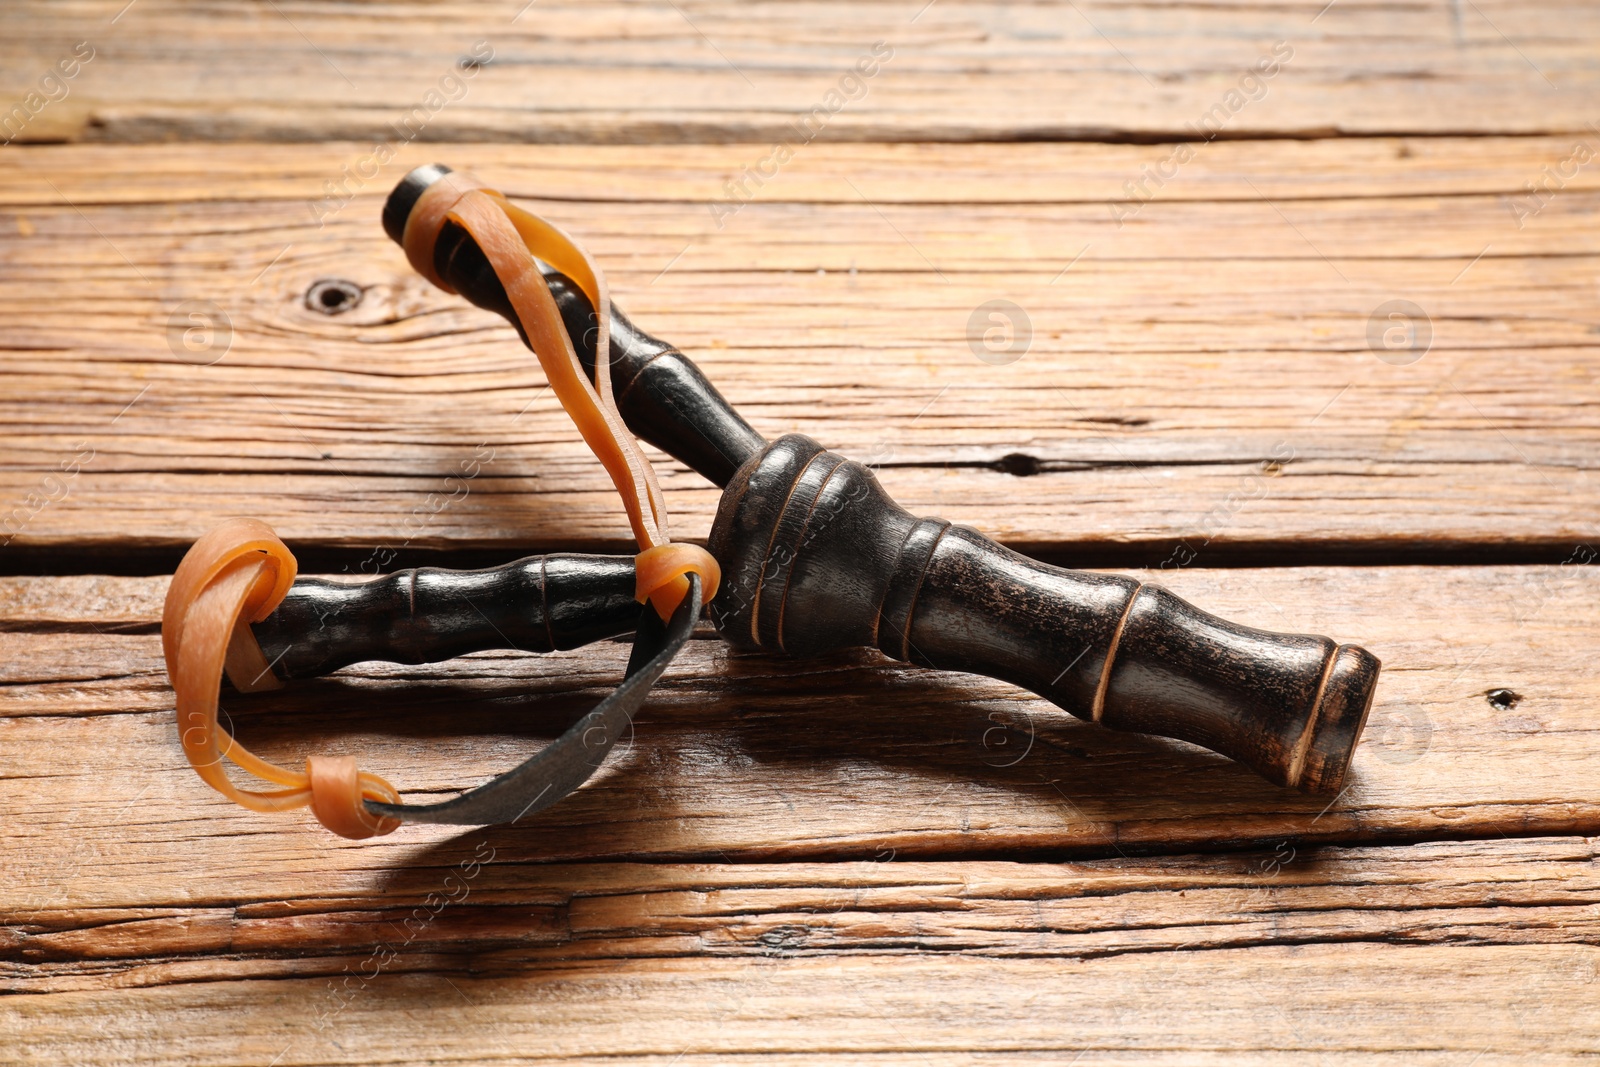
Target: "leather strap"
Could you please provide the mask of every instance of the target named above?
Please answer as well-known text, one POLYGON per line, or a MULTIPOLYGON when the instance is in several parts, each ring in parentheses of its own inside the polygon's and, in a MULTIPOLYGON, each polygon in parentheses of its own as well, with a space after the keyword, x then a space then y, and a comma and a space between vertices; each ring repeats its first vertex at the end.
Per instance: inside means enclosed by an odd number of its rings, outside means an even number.
POLYGON ((538 754, 517 767, 453 799, 429 805, 389 804, 367 799, 364 807, 373 815, 407 822, 462 825, 509 824, 554 804, 582 785, 598 768, 619 738, 624 735, 653 685, 690 638, 702 608, 700 575, 690 572, 688 595, 681 601, 666 624, 648 607, 643 609, 624 681, 592 710, 538 754))

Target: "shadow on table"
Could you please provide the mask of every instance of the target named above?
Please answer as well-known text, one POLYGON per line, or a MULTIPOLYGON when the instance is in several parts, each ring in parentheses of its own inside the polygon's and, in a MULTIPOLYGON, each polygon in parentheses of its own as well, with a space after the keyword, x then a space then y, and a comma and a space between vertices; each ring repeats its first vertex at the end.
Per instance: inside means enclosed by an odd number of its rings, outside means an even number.
MULTIPOLYGON (((1330 829, 1329 800, 1279 788, 1225 758, 1182 742, 1114 731, 1089 724, 1016 687, 987 678, 914 668, 859 649, 803 661, 732 652, 719 642, 697 640, 695 653, 671 669, 605 765, 577 792, 522 824, 488 831, 519 863, 611 859, 874 859, 889 850, 904 858, 990 855, 1038 859, 1225 847, 1330 829)), ((244 740, 270 758, 312 751, 353 751, 403 789, 412 803, 446 798, 520 762, 587 712, 620 679, 627 645, 608 642, 569 662, 536 664, 518 653, 474 660, 471 675, 434 666, 359 668, 269 696, 227 700, 244 740)))
MULTIPOLYGON (((459 973, 522 971, 579 950, 570 908, 582 894, 612 892, 593 882, 608 870, 648 871, 657 865, 959 859, 1105 859, 1237 849, 1270 854, 1279 842, 1326 829, 1329 800, 1280 789, 1218 755, 1178 742, 1111 731, 1086 723, 1021 690, 987 678, 922 670, 857 650, 806 661, 731 652, 719 643, 696 641, 694 651, 668 673, 606 765, 579 791, 517 825, 466 828, 405 852, 386 851, 375 895, 359 904, 379 917, 348 932, 352 952, 376 936, 406 955, 459 973)), ((480 658, 469 675, 457 667, 359 668, 263 698, 231 699, 244 739, 265 755, 354 750, 404 788, 441 782, 406 795, 415 803, 450 796, 514 765, 582 716, 620 678, 627 646, 592 646, 582 658, 536 664, 518 654, 480 658)), ((630 875, 609 922, 653 937, 647 878, 630 875)))

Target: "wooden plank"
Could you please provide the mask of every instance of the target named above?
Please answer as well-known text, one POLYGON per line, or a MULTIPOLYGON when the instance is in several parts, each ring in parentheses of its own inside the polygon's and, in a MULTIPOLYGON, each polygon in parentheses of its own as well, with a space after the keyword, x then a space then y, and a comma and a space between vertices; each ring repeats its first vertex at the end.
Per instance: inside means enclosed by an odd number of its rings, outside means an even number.
MULTIPOLYGON (((1237 846, 1600 832, 1600 807, 1588 785, 1600 737, 1600 686, 1589 667, 1600 567, 1552 567, 1191 569, 1160 576, 1173 591, 1231 620, 1283 630, 1326 633, 1370 647, 1387 665, 1348 789, 1332 801, 1281 791, 1222 758, 1187 745, 1092 727, 1002 682, 888 664, 863 652, 804 661, 732 654, 716 639, 695 640, 654 693, 633 734, 589 785, 525 826, 495 832, 507 860, 541 863, 585 859, 780 859, 1106 856, 1237 846)), ((356 893, 375 870, 464 838, 449 828, 414 826, 362 846, 333 841, 301 813, 271 819, 230 805, 195 778, 175 744, 172 707, 154 626, 162 579, 85 577, 0 579, 6 621, 0 635, 0 802, 7 812, 9 899, 67 908, 92 905, 111 879, 125 907, 291 897, 311 871, 329 894, 356 893), (172 884, 175 856, 188 865, 180 889, 172 884)), ((448 795, 516 763, 596 700, 621 676, 627 645, 606 643, 569 653, 481 655, 434 667, 362 666, 273 695, 224 699, 224 709, 251 749, 290 765, 309 751, 350 751, 415 799, 448 795)))
POLYGON ((24 909, 8 902, 5 993, 53 993, 237 979, 334 975, 381 945, 392 951, 385 973, 526 971, 554 963, 675 957, 727 958, 913 954, 1085 961, 1120 955, 1356 942, 1408 945, 1586 944, 1600 931, 1600 877, 1592 839, 1522 839, 1361 848, 1302 848, 1283 841, 1269 851, 1053 863, 872 861, 833 863, 663 865, 631 863, 530 864, 504 861, 493 827, 411 855, 408 865, 367 872, 368 883, 349 893, 309 881, 284 900, 252 895, 232 901, 130 900, 119 882, 105 884, 93 905, 24 909))
MULTIPOLYGON (((0 1061, 89 1063, 986 1063, 991 1061, 1577 1063, 1600 1049, 1600 873, 1594 796, 1596 567, 1594 288, 1599 10, 1581 3, 1193 0, 888 3, 360 4, 23 1, 0 12, 0 126, 80 40, 96 55, 12 140, 108 142, 0 152, 0 810, 0 1061), (627 546, 611 492, 504 325, 421 284, 374 224, 382 193, 407 167, 434 157, 474 167, 590 243, 635 319, 690 351, 765 434, 802 430, 875 465, 896 496, 1056 559, 1323 565, 1156 574, 1195 603, 1244 622, 1364 642, 1388 664, 1350 788, 1330 802, 1290 795, 1195 747, 1097 730, 1001 682, 909 669, 860 652, 805 663, 730 653, 709 630, 698 635, 598 780, 527 827, 411 829, 364 844, 228 806, 196 780, 177 752, 157 633, 164 579, 75 572, 161 573, 200 530, 225 513, 268 517, 313 566, 375 571, 389 551, 496 560, 533 548, 627 546), (877 40, 882 69, 770 180, 753 172, 877 40), (974 309, 994 297, 1018 302, 1032 320, 1024 358, 993 367, 972 346, 974 309), (1417 362, 1379 358, 1384 304, 1420 303, 1428 344, 1417 362), (231 319, 228 346, 196 353, 174 345, 194 301, 215 301, 231 319), (312 283, 352 280, 363 302, 339 317, 306 306, 312 283), (1542 566, 1338 568, 1353 559, 1550 561, 1542 566), (1283 69, 1247 101, 1242 75, 1277 43, 1283 69), (433 496, 469 459, 483 464, 463 500, 433 496), (456 67, 466 91, 437 108, 423 96, 456 67)), ((420 800, 449 795, 522 758, 615 684, 624 644, 553 655, 490 654, 418 669, 364 665, 269 698, 225 698, 229 722, 261 752, 292 764, 308 749, 351 751, 420 800)), ((666 463, 678 531, 703 537, 717 494, 666 463)))
POLYGON ((999 1059, 1049 1063, 1124 1059, 1141 1063, 1214 1065, 1284 1063, 1314 1055, 1339 1063, 1483 1064, 1493 1067, 1585 1062, 1595 1042, 1593 986, 1567 976, 1591 963, 1590 948, 1526 946, 1472 950, 1446 945, 1413 949, 1333 945, 1247 953, 1224 950, 1162 958, 1123 957, 1067 966, 1053 960, 957 961, 899 958, 889 967, 882 959, 630 962, 545 968, 518 978, 379 976, 334 1022, 318 1032, 316 1020, 331 998, 328 979, 188 984, 152 990, 8 998, 0 1009, 15 1019, 15 1047, 34 1057, 70 1056, 74 1063, 310 1064, 392 1062, 546 1064, 975 1064, 999 1059))
POLYGON ((156 908, 61 910, 10 919, 1 1013, 23 1058, 81 1063, 608 1062, 974 1062, 979 1056, 1137 1056, 1142 1062, 1267 1062, 1312 1052, 1344 1062, 1575 1062, 1595 1047, 1600 879, 1593 840, 1571 838, 1300 851, 1057 864, 915 863, 660 866, 511 864, 471 834, 387 876, 381 894, 343 900, 310 880, 291 898, 203 908, 181 899, 156 908))
POLYGON ((837 140, 1172 139, 1206 127, 1234 137, 1573 132, 1590 128, 1600 16, 1582 0, 1423 2, 1397 7, 1374 0, 1263 2, 1044 2, 999 6, 978 2, 730 2, 524 3, 216 4, 196 9, 173 0, 144 0, 125 14, 102 2, 8 4, 0 46, 5 101, 21 102, 80 39, 91 43, 94 58, 19 130, 23 139, 200 140, 421 139, 455 141, 619 142, 799 140, 790 127, 823 106, 822 136, 837 140), (876 46, 885 58, 863 82, 843 81, 876 46), (1242 82, 1259 62, 1276 58, 1273 79, 1242 82))
MULTIPOLYGON (((536 200, 645 203, 689 201, 701 205, 708 229, 717 229, 706 204, 729 196, 724 183, 762 162, 768 146, 753 144, 520 146, 494 143, 461 146, 417 143, 398 147, 392 160, 356 173, 372 146, 361 142, 281 145, 250 151, 212 144, 19 146, 0 169, 0 202, 23 213, 30 206, 149 204, 283 200, 301 202, 314 222, 326 180, 340 180, 356 198, 326 218, 331 226, 347 210, 365 227, 387 190, 412 166, 442 160, 473 168, 514 196, 536 200)), ((1407 196, 1527 196, 1526 185, 1565 163, 1580 137, 1378 137, 1327 141, 1223 141, 1195 147, 1177 176, 1148 188, 1159 202, 1360 199, 1407 196)), ((817 142, 762 185, 747 183, 748 197, 757 203, 997 205, 1085 202, 1101 206, 1128 196, 1124 185, 1172 158, 1175 145, 1001 143, 967 146, 937 144, 817 142)), ((1600 189, 1600 168, 1566 165, 1561 193, 1600 189)), ((1565 223, 1550 225, 1541 212, 1522 221, 1544 236, 1564 237, 1565 223)), ((1557 196, 1546 207, 1556 218, 1562 205, 1557 196)), ((726 229, 742 221, 734 214, 723 221, 726 229)), ((1507 220, 1519 221, 1507 205, 1507 220)))
MULTIPOLYGON (((1558 561, 1595 536, 1596 381, 1591 306, 1600 190, 1578 183, 1517 227, 1511 178, 1559 160, 1565 141, 1365 147, 1376 173, 1366 196, 1359 165, 1326 173, 1327 145, 1212 144, 1200 184, 1148 202, 1119 228, 1101 199, 1167 146, 816 147, 787 189, 747 206, 718 230, 706 209, 738 148, 698 163, 684 150, 484 149, 485 170, 588 241, 611 273, 618 300, 641 324, 685 348, 765 435, 801 431, 873 464, 901 503, 1057 556, 1160 562, 1180 544, 1203 559, 1321 559, 1327 552, 1512 551, 1558 561), (1008 367, 978 361, 969 332, 974 309, 995 296, 1017 301, 1032 320, 1032 347, 1008 367), (1414 299, 1427 314, 1432 348, 1409 366, 1381 361, 1368 342, 1379 307, 1414 299), (974 196, 1010 169, 1027 175, 1029 203, 932 201, 936 185, 974 196), (1324 175, 1307 200, 1278 200, 1301 174, 1324 175), (1251 170, 1279 167, 1267 203, 1251 170), (647 187, 657 165, 672 177, 658 195, 647 187)), ((427 287, 375 225, 381 182, 317 226, 309 206, 349 148, 283 149, 284 176, 239 179, 249 195, 231 200, 197 180, 194 148, 128 150, 110 186, 106 149, 28 149, 0 178, 12 238, 0 246, 4 445, 14 460, 0 476, 11 553, 154 549, 159 570, 221 514, 259 514, 302 550, 344 550, 335 566, 358 568, 376 546, 518 551, 627 542, 613 495, 504 323, 427 287), (185 304, 213 300, 232 323, 227 351, 182 349, 185 304), (322 278, 347 278, 365 292, 357 309, 331 317, 305 307, 308 287, 322 278), (436 507, 445 477, 491 453, 465 499, 436 507)), ((695 475, 669 464, 663 476, 682 532, 704 536, 718 495, 695 475)), ((223 176, 253 168, 259 149, 208 149, 223 176)))

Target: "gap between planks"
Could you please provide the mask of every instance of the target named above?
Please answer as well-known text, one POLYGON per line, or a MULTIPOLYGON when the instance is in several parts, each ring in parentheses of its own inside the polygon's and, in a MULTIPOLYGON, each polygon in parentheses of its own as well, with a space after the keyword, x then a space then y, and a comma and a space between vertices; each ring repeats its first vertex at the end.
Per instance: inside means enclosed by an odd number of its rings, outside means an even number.
MULTIPOLYGON (((976 676, 925 671, 858 651, 807 661, 732 653, 717 639, 695 640, 654 692, 630 743, 589 784, 529 826, 496 830, 496 842, 524 862, 667 858, 723 861, 863 857, 1050 857, 1273 847, 1278 842, 1396 841, 1600 833, 1600 808, 1591 792, 1600 686, 1589 667, 1600 567, 1316 568, 1170 572, 1160 582, 1205 608, 1248 625, 1327 634, 1371 648, 1386 665, 1348 789, 1336 798, 1307 797, 1273 787, 1236 765, 1192 746, 1106 730, 1077 720, 1018 688, 976 676)), ((285 892, 310 870, 326 870, 328 841, 301 814, 274 819, 232 807, 197 780, 174 746, 171 703, 156 634, 97 631, 146 624, 160 611, 161 579, 103 578, 0 579, 0 742, 0 807, 20 814, 5 857, 25 888, 68 865, 71 901, 90 901, 108 873, 147 870, 145 893, 166 893, 164 872, 177 855, 205 856, 187 891, 210 898, 285 892), (140 774, 103 777, 98 752, 117 750, 140 774), (29 780, 50 778, 49 804, 29 780), (61 632, 88 621, 93 632, 61 632)), ((412 795, 447 795, 517 762, 612 686, 626 659, 626 644, 608 642, 548 656, 495 652, 430 666, 365 665, 273 695, 224 699, 223 707, 253 750, 286 763, 308 750, 348 750, 412 795)), ((394 835, 338 854, 364 864, 451 844, 458 830, 406 826, 394 835)))
MULTIPOLYGON (((472 147, 471 155, 594 245, 634 320, 686 349, 764 434, 802 431, 878 467, 883 482, 911 511, 971 523, 1006 543, 1065 562, 1158 564, 1181 542, 1204 543, 1200 563, 1559 561, 1596 536, 1592 470, 1600 434, 1590 314, 1598 193, 1588 170, 1521 229, 1504 196, 1567 150, 1560 142, 1367 144, 1342 163, 1324 146, 1215 145, 1125 228, 1105 208, 1153 151, 1070 147, 823 146, 719 232, 705 211, 741 150, 472 147), (1026 358, 1007 368, 980 365, 969 351, 971 310, 999 292, 1028 305, 1034 337, 1026 358), (1410 366, 1384 364, 1369 348, 1373 314, 1398 292, 1427 305, 1433 348, 1410 366), (1328 199, 1273 206, 1300 186, 1328 199), (946 184, 971 200, 950 211, 946 184), (658 184, 684 200, 650 201, 658 184), (1012 194, 1062 202, 1011 205, 1012 194)), ((164 569, 218 514, 263 513, 310 559, 336 570, 377 545, 509 556, 540 548, 621 546, 612 493, 504 323, 425 286, 377 229, 374 189, 317 228, 308 207, 346 146, 283 149, 281 170, 263 176, 256 148, 24 148, 0 179, 21 237, 0 246, 11 393, 0 405, 14 466, 0 473, 0 497, 17 506, 82 442, 95 451, 65 499, 32 515, 12 543, 10 569, 164 569), (168 325, 185 299, 225 303, 234 331, 225 360, 198 368, 170 351, 168 325), (417 526, 409 518, 486 441, 500 457, 465 499, 417 526), (326 276, 349 279, 367 294, 355 312, 331 318, 305 308, 306 288, 326 276), (58 196, 137 200, 74 209, 58 196), (137 559, 106 564, 125 545, 137 559)), ((704 536, 718 494, 670 463, 663 480, 688 536, 704 536)))

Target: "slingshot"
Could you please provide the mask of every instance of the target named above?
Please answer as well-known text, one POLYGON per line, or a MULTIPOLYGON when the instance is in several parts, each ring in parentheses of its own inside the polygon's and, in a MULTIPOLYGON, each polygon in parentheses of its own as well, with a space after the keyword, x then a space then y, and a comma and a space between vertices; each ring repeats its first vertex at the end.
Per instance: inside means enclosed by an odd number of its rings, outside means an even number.
POLYGON ((806 656, 862 645, 920 666, 986 674, 1027 688, 1082 719, 1109 727, 1182 739, 1227 755, 1277 784, 1317 794, 1339 790, 1370 706, 1380 664, 1367 650, 1323 637, 1279 634, 1238 626, 1196 609, 1164 589, 1126 577, 1070 571, 1031 560, 966 527, 909 514, 886 495, 869 469, 800 434, 765 441, 682 353, 633 326, 609 301, 603 275, 570 237, 463 175, 433 164, 407 174, 384 205, 383 226, 428 280, 508 319, 542 364, 556 394, 617 486, 641 551, 636 557, 552 553, 477 572, 419 567, 359 585, 295 578, 294 558, 266 526, 237 519, 201 537, 175 573, 162 621, 184 752, 206 782, 247 807, 265 811, 307 806, 334 833, 357 838, 390 832, 402 822, 511 823, 560 800, 592 775, 691 632, 705 605, 720 636, 737 647, 806 656), (529 761, 449 801, 415 806, 349 757, 311 756, 303 773, 268 763, 239 746, 215 721, 222 674, 244 693, 365 661, 432 662, 487 649, 561 650, 630 632, 636 635, 625 678, 613 693, 529 761), (706 550, 669 541, 665 502, 634 435, 662 449, 724 489, 706 550), (241 791, 220 766, 225 757, 278 788, 241 791))

